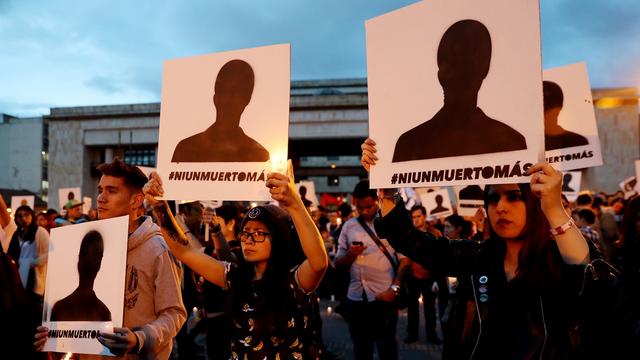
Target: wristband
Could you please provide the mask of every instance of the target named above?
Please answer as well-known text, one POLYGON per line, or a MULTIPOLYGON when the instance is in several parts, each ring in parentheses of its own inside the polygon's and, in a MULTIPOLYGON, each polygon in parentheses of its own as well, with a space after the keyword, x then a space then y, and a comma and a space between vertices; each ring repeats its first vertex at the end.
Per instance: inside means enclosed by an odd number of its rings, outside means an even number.
POLYGON ((568 229, 575 225, 573 218, 570 217, 568 221, 561 225, 555 228, 550 229, 550 232, 552 236, 556 236, 564 234, 568 229))

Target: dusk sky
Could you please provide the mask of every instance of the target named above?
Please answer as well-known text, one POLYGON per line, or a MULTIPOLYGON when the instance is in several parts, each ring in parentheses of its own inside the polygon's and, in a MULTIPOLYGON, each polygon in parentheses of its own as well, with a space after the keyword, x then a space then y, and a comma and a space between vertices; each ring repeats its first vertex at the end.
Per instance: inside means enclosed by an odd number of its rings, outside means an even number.
MULTIPOLYGON (((162 61, 174 58, 281 43, 291 43, 291 75, 293 80, 300 80, 366 77, 365 40, 364 21, 416 1, 393 1, 371 0, 290 0, 254 1, 250 0, 132 1, 74 1, 50 0, 44 1, 0 0, 0 112, 18 116, 35 116, 49 113, 50 107, 139 103, 160 101, 162 61)), ((592 87, 640 87, 640 0, 541 0, 543 67, 548 68, 583 61, 587 63, 592 87)))

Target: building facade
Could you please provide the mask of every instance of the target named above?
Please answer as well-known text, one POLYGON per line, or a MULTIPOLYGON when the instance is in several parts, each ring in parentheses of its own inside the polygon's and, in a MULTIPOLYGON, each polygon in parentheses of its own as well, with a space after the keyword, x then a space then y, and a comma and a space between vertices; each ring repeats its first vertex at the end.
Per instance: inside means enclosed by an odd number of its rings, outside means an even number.
MULTIPOLYGON (((41 167, 45 160, 42 152, 48 155, 49 204, 58 204, 57 189, 67 187, 81 187, 83 195, 95 198, 99 177, 96 166, 117 156, 137 165, 156 167, 159 126, 160 103, 127 105, 52 108, 50 114, 39 120, 42 134, 48 125, 48 150, 33 151, 28 161, 41 167)), ((351 192, 358 180, 367 176, 360 164, 360 145, 368 133, 368 108, 366 79, 340 79, 342 80, 293 81, 291 88, 289 136, 289 156, 294 162, 296 179, 314 180, 317 193, 343 194, 351 192)), ((593 90, 593 97, 605 166, 583 170, 582 188, 608 192, 616 191, 621 180, 635 174, 634 161, 640 158, 640 118, 638 114, 638 94, 635 88, 593 90)), ((44 187, 41 173, 32 173, 22 180, 42 191, 44 187)), ((10 168, 10 162, 27 163, 2 152, 0 162, 4 169, 10 168)), ((0 141, 10 137, 0 123, 0 141)), ((16 174, 27 174, 27 170, 19 170, 16 174)), ((30 172, 39 167, 31 165, 30 172)), ((30 134, 39 133, 35 128, 30 134)), ((36 144, 36 138, 28 140, 36 144)))
POLYGON ((48 187, 47 178, 47 156, 48 138, 46 129, 47 125, 42 117, 24 118, 17 118, 4 114, 0 114, 0 169, 0 189, 26 190, 37 195, 42 194, 45 201, 48 187))

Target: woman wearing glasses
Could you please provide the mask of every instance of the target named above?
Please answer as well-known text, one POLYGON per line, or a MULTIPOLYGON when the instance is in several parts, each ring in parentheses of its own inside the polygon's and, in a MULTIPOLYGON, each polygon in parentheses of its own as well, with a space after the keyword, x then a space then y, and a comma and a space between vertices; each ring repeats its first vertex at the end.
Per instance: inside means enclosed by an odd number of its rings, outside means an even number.
POLYGON ((185 264, 211 282, 229 290, 229 296, 226 308, 231 320, 230 329, 233 333, 231 348, 232 359, 298 359, 307 358, 306 351, 310 335, 310 296, 320 282, 328 265, 328 259, 321 236, 287 176, 276 173, 269 174, 266 184, 274 200, 278 201, 280 207, 269 205, 256 207, 248 211, 241 224, 239 238, 244 259, 238 265, 216 260, 202 253, 169 212, 166 203, 153 199, 163 195, 162 182, 158 174, 152 173, 149 181, 144 188, 146 199, 153 206, 155 215, 171 251, 185 264), (291 243, 299 240, 306 259, 299 265, 290 270, 291 259, 287 257, 291 243))
MULTIPOLYGON (((597 329, 597 313, 604 304, 597 305, 592 302, 594 279, 604 282, 611 278, 600 273, 602 263, 563 208, 561 200, 562 175, 545 162, 530 167, 526 173, 531 176, 530 184, 511 184, 489 185, 484 190, 484 204, 490 224, 491 237, 481 243, 469 240, 449 240, 417 231, 411 225, 411 219, 402 203, 393 196, 382 197, 380 208, 383 216, 375 225, 379 235, 386 238, 395 249, 421 264, 458 278, 457 294, 445 331, 443 359, 552 359, 599 358, 597 352, 585 352, 593 350, 612 351, 611 346, 601 337, 591 337, 590 330, 607 331, 605 327, 597 329), (581 322, 583 313, 589 314, 586 322, 581 322), (600 349, 588 347, 601 345, 600 349)), ((368 138, 362 145, 362 163, 367 170, 377 161, 375 142, 368 138)))

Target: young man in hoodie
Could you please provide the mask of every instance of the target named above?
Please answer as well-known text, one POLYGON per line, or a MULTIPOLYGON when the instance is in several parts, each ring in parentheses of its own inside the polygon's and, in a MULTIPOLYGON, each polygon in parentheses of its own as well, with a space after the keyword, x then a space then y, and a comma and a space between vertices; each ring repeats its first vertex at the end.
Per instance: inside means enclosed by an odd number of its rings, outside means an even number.
MULTIPOLYGON (((141 190, 148 178, 136 167, 126 164, 117 158, 110 163, 103 164, 98 167, 102 174, 98 187, 98 220, 107 219, 129 214, 129 231, 124 305, 124 328, 114 328, 114 334, 101 333, 98 340, 118 356, 125 356, 129 359, 168 359, 171 353, 173 339, 185 321, 187 315, 181 298, 180 275, 177 264, 171 255, 161 234, 160 229, 149 216, 139 216, 139 210, 143 205, 144 196, 141 190)), ((39 327, 36 337, 36 347, 42 347, 47 334, 44 327, 39 327)))

